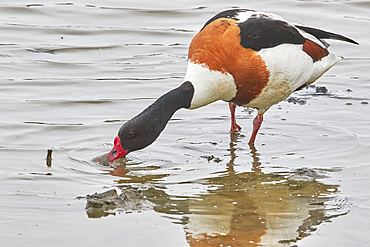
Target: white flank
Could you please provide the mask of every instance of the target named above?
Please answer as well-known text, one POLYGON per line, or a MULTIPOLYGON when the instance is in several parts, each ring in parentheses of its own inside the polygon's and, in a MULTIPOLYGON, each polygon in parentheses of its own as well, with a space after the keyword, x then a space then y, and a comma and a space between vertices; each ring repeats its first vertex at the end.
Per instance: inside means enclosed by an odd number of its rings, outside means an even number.
POLYGON ((236 96, 236 87, 234 79, 232 75, 228 73, 224 73, 217 71, 212 71, 204 64, 199 64, 193 63, 189 61, 184 81, 189 81, 193 84, 194 90, 194 95, 189 109, 193 109, 201 107, 213 102, 220 100, 228 101, 236 96))
POLYGON ((259 109, 259 113, 263 113, 268 110, 271 106, 285 99, 293 92, 302 85, 312 83, 336 63, 339 59, 331 53, 320 61, 314 63, 311 57, 302 50, 303 45, 283 44, 272 48, 262 49, 258 53, 264 61, 270 73, 269 82, 258 97, 246 105, 248 107, 254 107, 259 109))

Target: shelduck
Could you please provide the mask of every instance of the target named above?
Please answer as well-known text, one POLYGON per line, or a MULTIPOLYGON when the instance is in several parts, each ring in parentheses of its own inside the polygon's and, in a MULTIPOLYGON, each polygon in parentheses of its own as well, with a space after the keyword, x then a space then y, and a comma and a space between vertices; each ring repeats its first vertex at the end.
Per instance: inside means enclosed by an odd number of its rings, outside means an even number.
POLYGON ((202 29, 196 34, 190 45, 188 55, 188 64, 184 81, 180 86, 165 94, 139 114, 124 124, 120 129, 117 136, 114 140, 114 146, 108 155, 110 162, 122 157, 133 151, 145 148, 156 140, 174 113, 181 108, 195 109, 219 100, 228 101, 231 114, 231 132, 240 131, 241 127, 235 122, 235 110, 236 106, 256 108, 259 112, 253 121, 253 128, 250 139, 248 144, 253 144, 263 120, 263 114, 273 105, 285 99, 295 91, 312 83, 341 59, 328 51, 329 44, 323 39, 334 39, 359 44, 353 40, 341 35, 306 26, 291 24, 277 15, 246 9, 232 9, 219 13, 206 22, 202 29))

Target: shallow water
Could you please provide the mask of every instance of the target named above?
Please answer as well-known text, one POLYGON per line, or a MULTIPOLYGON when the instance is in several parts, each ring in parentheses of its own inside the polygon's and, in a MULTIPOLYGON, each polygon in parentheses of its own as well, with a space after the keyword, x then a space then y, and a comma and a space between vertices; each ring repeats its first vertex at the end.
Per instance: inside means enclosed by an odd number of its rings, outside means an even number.
POLYGON ((178 1, 174 2, 132 1, 84 1, 35 3, 23 1, 0 3, 0 25, 2 32, 0 40, 0 130, 0 234, 2 246, 101 246, 367 246, 370 242, 369 229, 370 187, 370 133, 368 123, 370 119, 370 37, 369 28, 370 1, 178 1), (284 101, 273 107, 267 112, 255 146, 251 148, 247 144, 255 111, 237 108, 237 121, 243 128, 239 135, 229 134, 229 111, 226 103, 218 102, 197 110, 184 110, 177 112, 157 141, 148 148, 130 154, 126 160, 110 165, 100 164, 91 160, 109 151, 120 126, 164 93, 180 84, 185 73, 188 44, 209 17, 220 11, 232 7, 241 7, 277 13, 289 20, 343 34, 359 42, 360 46, 330 40, 332 52, 345 58, 312 86, 292 95, 303 104, 284 101), (106 198, 98 194, 116 189, 119 194, 106 198), (328 93, 317 92, 316 87, 327 87, 328 93), (103 197, 102 201, 91 201, 93 194, 103 197))

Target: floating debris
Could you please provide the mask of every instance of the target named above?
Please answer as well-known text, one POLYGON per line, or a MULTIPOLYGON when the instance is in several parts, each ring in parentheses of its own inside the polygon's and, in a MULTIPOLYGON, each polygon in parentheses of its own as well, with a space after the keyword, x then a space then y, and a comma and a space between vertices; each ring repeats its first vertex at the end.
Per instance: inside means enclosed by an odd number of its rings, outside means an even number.
POLYGON ((316 93, 325 94, 329 93, 328 92, 328 89, 324 86, 320 86, 322 87, 316 87, 316 93))
POLYGON ((288 103, 292 103, 296 104, 299 103, 297 104, 303 105, 307 102, 306 101, 305 99, 300 99, 296 97, 290 97, 287 99, 288 103))
POLYGON ((52 149, 48 149, 47 152, 46 163, 47 167, 51 167, 52 165, 52 149))
POLYGON ((213 155, 208 155, 204 156, 201 156, 201 158, 207 159, 208 162, 212 160, 217 163, 221 162, 222 160, 220 158, 216 157, 213 155))

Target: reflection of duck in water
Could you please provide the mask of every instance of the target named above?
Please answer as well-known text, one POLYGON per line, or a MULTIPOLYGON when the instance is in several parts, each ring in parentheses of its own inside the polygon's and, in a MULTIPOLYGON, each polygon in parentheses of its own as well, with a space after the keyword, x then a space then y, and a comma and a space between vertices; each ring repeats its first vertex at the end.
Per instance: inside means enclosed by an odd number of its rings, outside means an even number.
MULTIPOLYGON (((230 145, 230 160, 227 164, 226 171, 213 178, 206 179, 192 183, 212 188, 201 195, 186 198, 167 195, 165 186, 159 182, 157 186, 152 186, 148 189, 135 190, 130 188, 130 184, 156 184, 159 180, 168 175, 143 175, 136 177, 128 172, 118 183, 124 188, 122 195, 107 199, 108 203, 101 211, 114 211, 113 205, 117 210, 132 211, 136 208, 143 210, 153 209, 158 212, 170 215, 181 215, 187 242, 192 246, 256 246, 262 245, 271 246, 297 241, 309 235, 316 226, 334 217, 340 216, 343 212, 342 210, 335 211, 328 217, 326 205, 337 193, 338 185, 328 185, 315 180, 323 178, 328 171, 316 169, 298 169, 293 172, 277 173, 263 173, 260 168, 259 155, 256 149, 251 149, 251 156, 253 157, 252 172, 238 173, 234 171, 234 161, 237 156, 235 147, 237 140, 237 136, 232 134, 230 145)), ((100 215, 109 216, 107 212, 88 209, 88 214, 95 213, 90 217, 95 217, 100 215)), ((96 200, 87 205, 96 205, 96 200)), ((120 169, 125 165, 121 164, 120 169)))
MULTIPOLYGON (((280 246, 285 243, 295 242, 309 235, 309 231, 326 220, 324 203, 329 201, 337 191, 337 185, 326 185, 315 180, 326 177, 324 170, 299 168, 293 172, 263 174, 260 167, 259 154, 253 145, 251 146, 252 172, 236 174, 233 168, 236 155, 234 147, 237 141, 237 136, 231 134, 230 151, 231 159, 223 176, 207 179, 202 184, 217 186, 218 190, 212 190, 195 200, 189 200, 188 212, 186 215, 188 219, 185 228, 187 240, 192 247, 199 246, 243 246, 280 246)), ((331 216, 338 217, 340 213, 331 216)))
MULTIPOLYGON (((89 217, 106 217, 110 215, 115 215, 115 211, 135 211, 152 210, 169 215, 181 215, 181 222, 184 226, 187 241, 192 247, 199 246, 248 246, 277 246, 284 243, 295 242, 308 236, 319 225, 343 214, 343 209, 333 210, 329 216, 326 204, 337 194, 338 185, 329 185, 316 181, 315 177, 322 178, 320 170, 308 169, 299 169, 291 173, 271 173, 267 174, 256 172, 247 172, 231 175, 227 172, 219 177, 204 180, 201 184, 214 188, 201 195, 187 198, 172 196, 165 193, 163 185, 146 189, 137 189, 129 187, 132 181, 124 179, 118 183, 125 184, 122 195, 112 192, 88 196, 88 201, 86 206, 89 217)), ((145 184, 154 178, 142 176, 133 184, 141 181, 145 184)))
POLYGON ((273 105, 285 99, 293 92, 312 83, 338 62, 339 58, 328 51, 329 44, 322 39, 336 39, 357 44, 356 42, 340 35, 304 26, 291 24, 275 14, 270 14, 244 9, 234 9, 219 13, 208 21, 197 35, 193 39, 189 48, 187 71, 182 85, 165 94, 138 115, 127 122, 120 129, 118 135, 114 141, 114 146, 109 155, 109 161, 113 161, 126 155, 130 152, 144 148, 154 142, 163 130, 174 113, 181 108, 195 109, 219 100, 223 100, 229 103, 231 114, 231 132, 235 132, 241 129, 235 120, 235 105, 256 108, 259 112, 253 122, 253 130, 248 144, 254 143, 258 131, 263 121, 263 114, 273 105))
POLYGON ((187 239, 191 246, 226 246, 276 246, 280 243, 295 242, 307 236, 314 226, 320 224, 325 221, 325 204, 335 193, 338 186, 322 184, 314 180, 310 181, 299 181, 288 179, 294 174, 268 174, 249 172, 234 175, 210 179, 205 183, 220 185, 218 190, 210 191, 196 200, 190 200, 188 208, 188 224, 184 227, 187 234, 187 239))

